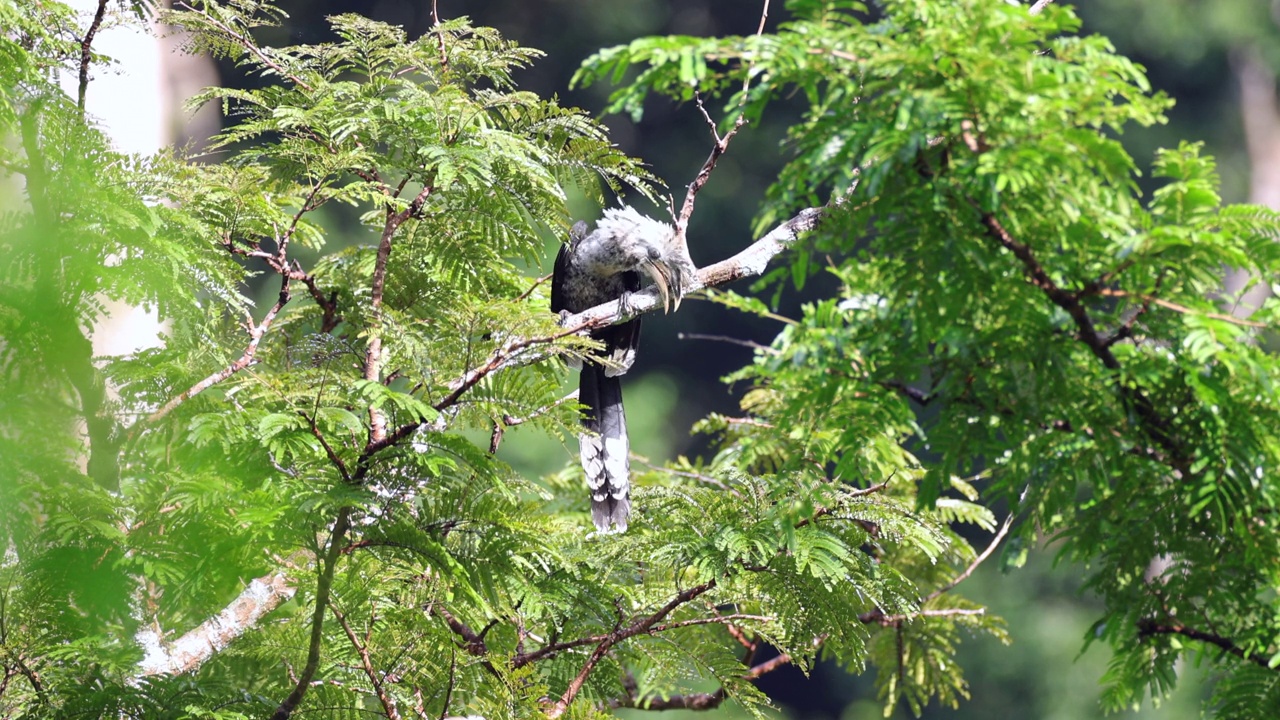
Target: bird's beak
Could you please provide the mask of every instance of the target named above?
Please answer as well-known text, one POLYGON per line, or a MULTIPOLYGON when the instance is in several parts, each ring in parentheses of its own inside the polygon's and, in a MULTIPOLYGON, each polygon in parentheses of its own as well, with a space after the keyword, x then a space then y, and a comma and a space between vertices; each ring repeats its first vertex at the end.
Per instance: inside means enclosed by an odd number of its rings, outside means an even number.
POLYGON ((671 309, 678 310, 683 294, 683 280, 681 271, 661 260, 643 262, 642 267, 653 281, 662 299, 664 313, 671 309))

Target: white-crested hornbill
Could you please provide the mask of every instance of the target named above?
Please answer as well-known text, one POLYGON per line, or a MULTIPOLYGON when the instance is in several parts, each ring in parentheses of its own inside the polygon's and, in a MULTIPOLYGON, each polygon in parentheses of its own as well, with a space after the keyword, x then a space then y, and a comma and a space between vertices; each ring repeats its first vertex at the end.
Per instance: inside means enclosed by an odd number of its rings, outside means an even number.
MULTIPOLYGON (((641 271, 653 281, 666 309, 671 302, 678 306, 692 278, 693 267, 685 248, 670 225, 646 217, 629 207, 605 210, 592 232, 584 221, 573 225, 568 243, 562 247, 555 261, 551 293, 551 310, 560 313, 576 313, 619 298, 625 304, 630 294, 641 289, 641 271)), ((583 408, 580 456, 591 495, 591 512, 594 525, 600 532, 626 531, 630 514, 629 449, 620 378, 634 362, 640 331, 640 317, 592 332, 590 336, 604 344, 604 354, 599 360, 588 359, 581 367, 579 401, 583 408)))

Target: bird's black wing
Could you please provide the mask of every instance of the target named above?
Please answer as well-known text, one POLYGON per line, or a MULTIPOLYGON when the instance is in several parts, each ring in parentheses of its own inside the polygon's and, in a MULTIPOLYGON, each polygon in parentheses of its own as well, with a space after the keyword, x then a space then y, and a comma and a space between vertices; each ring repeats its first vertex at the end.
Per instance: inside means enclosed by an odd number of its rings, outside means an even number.
POLYGON ((557 313, 568 310, 566 302, 564 285, 568 270, 570 250, 570 245, 562 244, 555 260, 551 284, 551 296, 550 303, 552 312, 557 313))

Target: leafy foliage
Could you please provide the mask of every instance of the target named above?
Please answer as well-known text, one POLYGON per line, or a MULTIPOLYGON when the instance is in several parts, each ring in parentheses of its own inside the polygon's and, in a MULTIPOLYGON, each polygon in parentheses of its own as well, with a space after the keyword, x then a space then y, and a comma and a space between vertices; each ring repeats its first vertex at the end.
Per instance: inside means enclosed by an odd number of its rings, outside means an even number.
MULTIPOLYGON (((986 474, 988 499, 1005 498, 1025 515, 1024 536, 1043 530, 1064 540, 1064 553, 1092 567, 1091 586, 1108 604, 1096 633, 1117 651, 1105 700, 1114 709, 1166 694, 1176 681, 1175 659, 1203 648, 1217 653, 1227 689, 1276 665, 1274 572, 1277 423, 1274 387, 1280 368, 1264 333, 1277 323, 1273 300, 1245 319, 1219 289, 1224 265, 1273 279, 1279 270, 1277 213, 1257 206, 1222 206, 1213 162, 1191 143, 1159 153, 1151 169, 1159 188, 1145 200, 1138 191, 1138 168, 1115 137, 1129 125, 1160 123, 1167 100, 1151 91, 1139 66, 1113 54, 1106 39, 1070 35, 1080 25, 1069 9, 1053 4, 1038 16, 1006 3, 896 0, 873 11, 857 2, 792 2, 797 18, 771 37, 714 39, 648 38, 596 55, 579 77, 585 82, 638 65, 647 69, 614 95, 614 108, 638 111, 644 91, 687 100, 690 78, 715 78, 700 88, 727 93, 729 109, 755 114, 767 99, 798 90, 808 102, 805 116, 787 138, 794 157, 772 188, 759 220, 762 229, 831 194, 829 219, 800 250, 792 274, 800 284, 811 256, 829 257, 845 298, 815 304, 779 337, 787 342, 735 377, 754 383, 743 405, 753 416, 775 413, 796 430, 785 436, 749 422, 711 421, 710 428, 742 433, 732 447, 750 459, 780 451, 834 463, 835 473, 856 477, 892 453, 902 435, 871 445, 869 429, 912 432, 925 474, 920 499, 933 502, 954 475, 986 474)), ((1234 704, 1245 700, 1228 689, 1223 716, 1249 716, 1234 704)))
POLYGON ((1137 193, 1136 166, 1114 137, 1129 125, 1158 123, 1167 102, 1100 37, 1078 37, 1072 12, 1052 5, 1042 16, 998 2, 898 0, 872 10, 858 2, 795 0, 779 32, 743 38, 645 38, 589 58, 577 79, 620 82, 611 109, 639 113, 647 95, 720 94, 749 120, 797 89, 808 107, 786 142, 793 156, 760 210, 761 229, 831 195, 823 223, 769 282, 804 282, 824 255, 841 289, 788 320, 756 298, 716 292, 722 304, 785 323, 776 340, 728 380, 747 385, 742 417, 710 416, 698 428, 718 437, 718 453, 640 477, 630 532, 586 536, 586 497, 576 468, 545 479, 524 478, 495 456, 502 429, 525 423, 562 438, 577 433, 575 406, 561 395, 562 359, 582 359, 594 344, 557 324, 527 267, 543 264, 544 234, 565 235, 567 189, 653 192, 657 181, 613 146, 597 121, 516 87, 512 75, 539 55, 465 19, 443 21, 420 39, 356 15, 332 18, 335 43, 266 48, 252 36, 280 12, 254 0, 180 6, 165 19, 191 32, 192 49, 226 55, 269 81, 260 89, 208 88, 195 102, 217 104, 230 122, 215 142, 222 164, 119 156, 52 81, 54 69, 82 62, 74 15, 55 3, 0 3, 0 17, 17 21, 0 39, 0 134, 16 138, 0 165, 27 193, 0 221, 0 373, 0 540, 0 707, 7 716, 255 717, 474 714, 490 717, 591 716, 606 707, 713 707, 727 698, 756 714, 768 701, 751 682, 779 663, 754 658, 765 643, 805 670, 824 656, 854 671, 873 670, 887 713, 968 697, 954 649, 966 631, 1006 638, 1001 622, 955 592, 982 559, 960 531, 1007 532, 987 505, 1004 499, 1022 516, 1021 541, 1047 530, 1094 570, 1092 586, 1108 604, 1096 634, 1117 649, 1106 700, 1116 708, 1172 687, 1176 659, 1208 644, 1221 650, 1220 715, 1240 718, 1275 698, 1275 558, 1276 362, 1259 341, 1275 306, 1241 321, 1214 292, 1224 264, 1271 276, 1279 264, 1276 215, 1258 207, 1221 207, 1213 163, 1191 144, 1161 153, 1152 169, 1162 186, 1146 201, 1137 193), (169 325, 160 345, 127 357, 93 358, 88 337, 104 315, 103 298, 156 308, 169 325), (346 239, 324 220, 333 205, 353 207, 360 224, 346 239), (264 614, 211 623, 235 600, 264 614), (189 661, 176 650, 194 637, 202 649, 189 661))

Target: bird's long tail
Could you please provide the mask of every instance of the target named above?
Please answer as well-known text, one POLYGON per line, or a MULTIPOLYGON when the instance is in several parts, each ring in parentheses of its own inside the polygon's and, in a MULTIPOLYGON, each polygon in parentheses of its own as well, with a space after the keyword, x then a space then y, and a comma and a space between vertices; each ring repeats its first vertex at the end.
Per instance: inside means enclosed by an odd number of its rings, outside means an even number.
POLYGON ((581 369, 579 401, 584 407, 583 432, 580 437, 580 458, 591 495, 592 522, 600 532, 610 532, 610 526, 615 526, 618 533, 627 529, 630 510, 629 487, 629 443, 624 412, 620 378, 606 376, 604 367, 588 362, 581 369))

